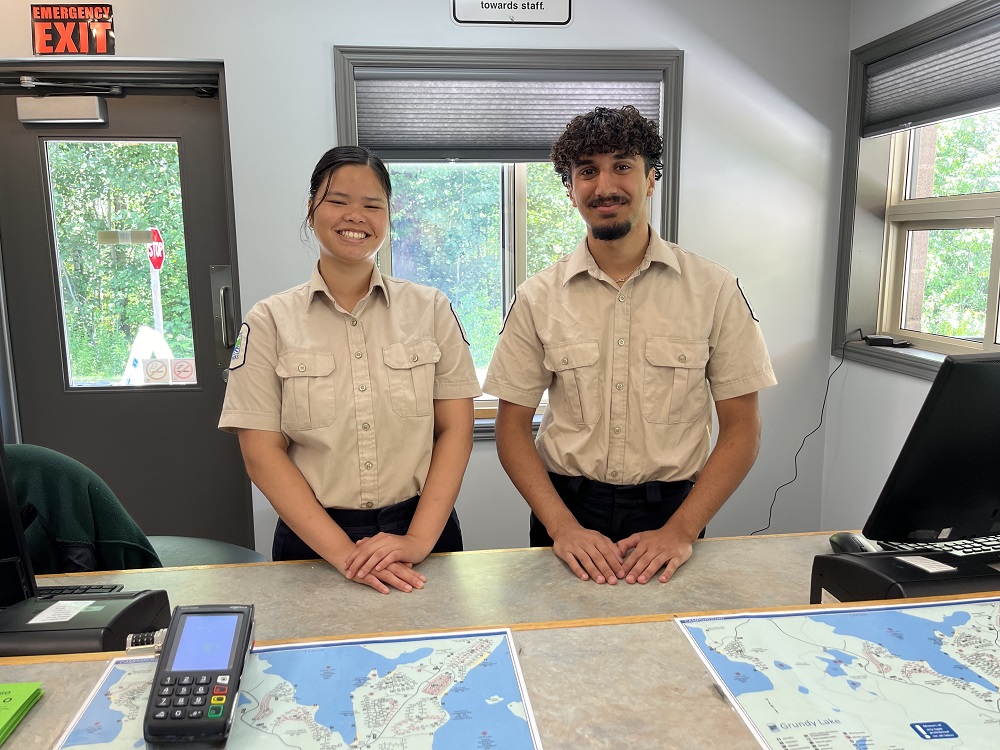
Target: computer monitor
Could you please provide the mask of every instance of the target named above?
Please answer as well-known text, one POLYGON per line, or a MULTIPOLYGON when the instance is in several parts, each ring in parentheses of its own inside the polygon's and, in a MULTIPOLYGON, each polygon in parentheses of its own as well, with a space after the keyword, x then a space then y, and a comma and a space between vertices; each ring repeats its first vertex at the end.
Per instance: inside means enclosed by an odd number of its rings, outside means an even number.
POLYGON ((35 596, 37 592, 34 575, 22 527, 19 506, 15 496, 7 467, 6 455, 2 440, 0 440, 0 609, 35 596))
POLYGON ((1000 353, 947 356, 941 366, 863 530, 868 539, 893 542, 967 539, 1000 534, 1000 353))

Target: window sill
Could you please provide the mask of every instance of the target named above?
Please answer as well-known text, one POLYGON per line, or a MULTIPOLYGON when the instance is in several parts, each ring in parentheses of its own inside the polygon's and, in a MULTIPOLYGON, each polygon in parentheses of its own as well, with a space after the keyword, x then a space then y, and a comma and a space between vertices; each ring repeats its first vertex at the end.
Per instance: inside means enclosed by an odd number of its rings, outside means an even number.
POLYGON ((838 357, 842 355, 844 359, 861 363, 874 367, 927 380, 934 379, 945 355, 916 348, 871 347, 860 341, 851 341, 835 347, 833 354, 838 357))
MULTIPOLYGON (((495 418, 478 418, 474 420, 474 441, 495 441, 495 418)), ((537 431, 541 421, 542 415, 536 414, 532 423, 532 434, 537 436, 537 431)))

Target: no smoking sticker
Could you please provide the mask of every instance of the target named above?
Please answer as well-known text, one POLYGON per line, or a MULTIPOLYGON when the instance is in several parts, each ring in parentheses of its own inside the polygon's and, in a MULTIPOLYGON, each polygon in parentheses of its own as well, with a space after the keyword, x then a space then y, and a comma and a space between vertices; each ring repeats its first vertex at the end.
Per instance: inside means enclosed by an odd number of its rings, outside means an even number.
POLYGON ((142 363, 143 379, 144 383, 151 384, 165 383, 169 382, 169 368, 166 360, 160 359, 143 359, 142 363))
POLYGON ((170 369, 171 381, 175 383, 191 383, 196 382, 196 372, 194 359, 188 358, 181 358, 170 360, 170 369))

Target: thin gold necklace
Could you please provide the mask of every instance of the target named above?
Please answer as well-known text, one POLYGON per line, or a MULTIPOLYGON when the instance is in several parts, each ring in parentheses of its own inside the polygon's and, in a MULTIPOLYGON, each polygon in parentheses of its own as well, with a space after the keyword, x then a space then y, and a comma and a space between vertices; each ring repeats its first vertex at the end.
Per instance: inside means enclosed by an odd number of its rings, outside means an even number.
POLYGON ((617 284, 622 284, 635 274, 637 270, 641 267, 642 263, 641 260, 639 264, 634 269, 624 276, 616 279, 615 280, 617 284))

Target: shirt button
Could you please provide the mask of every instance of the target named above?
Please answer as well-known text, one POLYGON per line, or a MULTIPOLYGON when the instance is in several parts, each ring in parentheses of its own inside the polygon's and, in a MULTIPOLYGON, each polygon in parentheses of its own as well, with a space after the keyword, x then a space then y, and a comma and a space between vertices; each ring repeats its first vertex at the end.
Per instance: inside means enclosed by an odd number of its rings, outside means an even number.
POLYGON ((610 472, 610 476, 615 479, 618 475, 618 471, 616 470, 614 470, 610 472))
POLYGON ((613 431, 615 435, 619 435, 621 432, 622 431, 620 427, 615 427, 613 431))
POLYGON ((305 364, 299 364, 297 368, 299 372, 305 372, 307 368, 305 364))
POLYGON ((364 465, 365 469, 370 470, 374 467, 372 462, 366 462, 364 465))
POLYGON ((362 424, 362 428, 364 431, 368 431, 370 428, 370 424, 368 423, 364 423, 362 424))
POLYGON ((367 390, 367 388, 365 384, 363 384, 359 386, 359 391, 363 392, 367 390))
POLYGON ((623 338, 619 338, 617 342, 619 346, 624 346, 625 344, 625 339, 623 338))
POLYGON ((369 508, 373 507, 374 503, 370 501, 364 503, 364 507, 369 508))
POLYGON ((415 354, 411 356, 411 361, 413 362, 417 362, 418 360, 418 355, 415 355, 415 354))
POLYGON ((619 295, 618 300, 620 302, 625 302, 626 300, 626 299, 625 295, 619 295))
POLYGON ((354 326, 355 326, 359 323, 358 322, 356 319, 352 319, 351 321, 351 325, 354 326))
POLYGON ((687 361, 686 355, 682 354, 680 356, 679 354, 678 360, 683 363, 687 361))
POLYGON ((359 359, 362 358, 363 355, 361 351, 357 351, 354 356, 359 359))
POLYGON ((568 364, 569 361, 568 358, 564 357, 561 359, 561 363, 564 365, 568 364))
POLYGON ((623 386, 624 387, 622 383, 617 383, 615 386, 616 390, 620 391, 623 390, 623 386))

